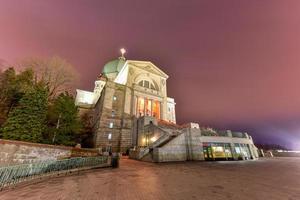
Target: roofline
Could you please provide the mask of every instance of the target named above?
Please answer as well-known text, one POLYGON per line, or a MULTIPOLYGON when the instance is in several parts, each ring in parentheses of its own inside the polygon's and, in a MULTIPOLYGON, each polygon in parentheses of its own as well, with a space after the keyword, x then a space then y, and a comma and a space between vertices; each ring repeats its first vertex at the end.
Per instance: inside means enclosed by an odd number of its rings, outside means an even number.
POLYGON ((129 63, 142 63, 140 64, 146 63, 151 65, 157 70, 164 75, 167 80, 169 77, 166 73, 159 68, 153 63, 150 61, 146 61, 132 60, 126 60, 125 64, 124 65, 124 66, 128 64, 129 63))

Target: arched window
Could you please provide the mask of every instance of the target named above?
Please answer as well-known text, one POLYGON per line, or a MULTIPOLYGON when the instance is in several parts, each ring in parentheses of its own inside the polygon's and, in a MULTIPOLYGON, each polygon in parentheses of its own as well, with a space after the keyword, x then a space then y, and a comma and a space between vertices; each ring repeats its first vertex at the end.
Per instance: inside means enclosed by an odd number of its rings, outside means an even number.
POLYGON ((154 90, 158 90, 153 83, 147 80, 142 80, 137 84, 140 86, 154 90))

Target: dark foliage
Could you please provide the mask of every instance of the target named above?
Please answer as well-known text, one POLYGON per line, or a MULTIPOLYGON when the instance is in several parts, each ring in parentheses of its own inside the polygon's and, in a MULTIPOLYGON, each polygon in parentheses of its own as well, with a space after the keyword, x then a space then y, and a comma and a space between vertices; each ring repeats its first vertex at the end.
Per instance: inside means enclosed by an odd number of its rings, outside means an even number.
POLYGON ((45 129, 45 124, 47 109, 47 91, 43 86, 37 85, 30 91, 26 92, 20 100, 19 104, 10 112, 7 120, 3 128, 3 138, 6 139, 20 140, 24 141, 37 142, 41 142, 43 138, 42 139, 42 134, 45 129))

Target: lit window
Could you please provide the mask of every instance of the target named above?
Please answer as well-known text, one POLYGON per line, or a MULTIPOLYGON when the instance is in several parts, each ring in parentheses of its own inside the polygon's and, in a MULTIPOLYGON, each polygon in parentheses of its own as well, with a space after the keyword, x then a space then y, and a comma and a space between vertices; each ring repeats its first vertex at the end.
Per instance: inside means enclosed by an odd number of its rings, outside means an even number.
POLYGON ((112 115, 110 116, 115 117, 115 111, 112 111, 112 115))
POLYGON ((144 111, 145 107, 145 99, 140 97, 138 99, 137 112, 138 116, 144 116, 145 110, 144 111))
POLYGON ((108 135, 108 140, 111 140, 112 138, 112 134, 110 132, 108 135))
POLYGON ((152 104, 153 102, 152 112, 152 116, 158 119, 160 119, 160 102, 158 101, 153 101, 152 104))
POLYGON ((114 95, 113 100, 116 101, 117 99, 116 95, 115 97, 114 95))
POLYGON ((152 101, 148 99, 146 99, 145 104, 146 104, 145 107, 146 111, 145 109, 145 115, 147 116, 151 116, 151 113, 152 101))
POLYGON ((237 154, 240 154, 241 152, 239 147, 235 147, 235 150, 237 154))
POLYGON ((110 122, 109 124, 109 128, 113 128, 113 122, 110 122))

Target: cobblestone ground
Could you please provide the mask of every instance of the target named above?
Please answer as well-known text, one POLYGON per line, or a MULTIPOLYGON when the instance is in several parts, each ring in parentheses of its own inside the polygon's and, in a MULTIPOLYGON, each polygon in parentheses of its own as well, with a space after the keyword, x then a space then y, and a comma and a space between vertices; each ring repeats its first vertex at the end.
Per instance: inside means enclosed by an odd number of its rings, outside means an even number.
POLYGON ((87 200, 100 199, 111 199, 130 200, 139 199, 160 200, 181 199, 185 200, 190 199, 222 199, 251 200, 255 199, 266 200, 300 200, 300 158, 275 158, 273 159, 265 159, 257 161, 199 162, 171 163, 157 164, 140 162, 127 159, 121 159, 120 168, 116 169, 106 168, 83 172, 79 174, 65 177, 52 178, 46 181, 16 188, 16 189, 0 192, 0 200, 16 200, 39 199, 46 200, 65 199, 70 200, 83 199, 87 200))

